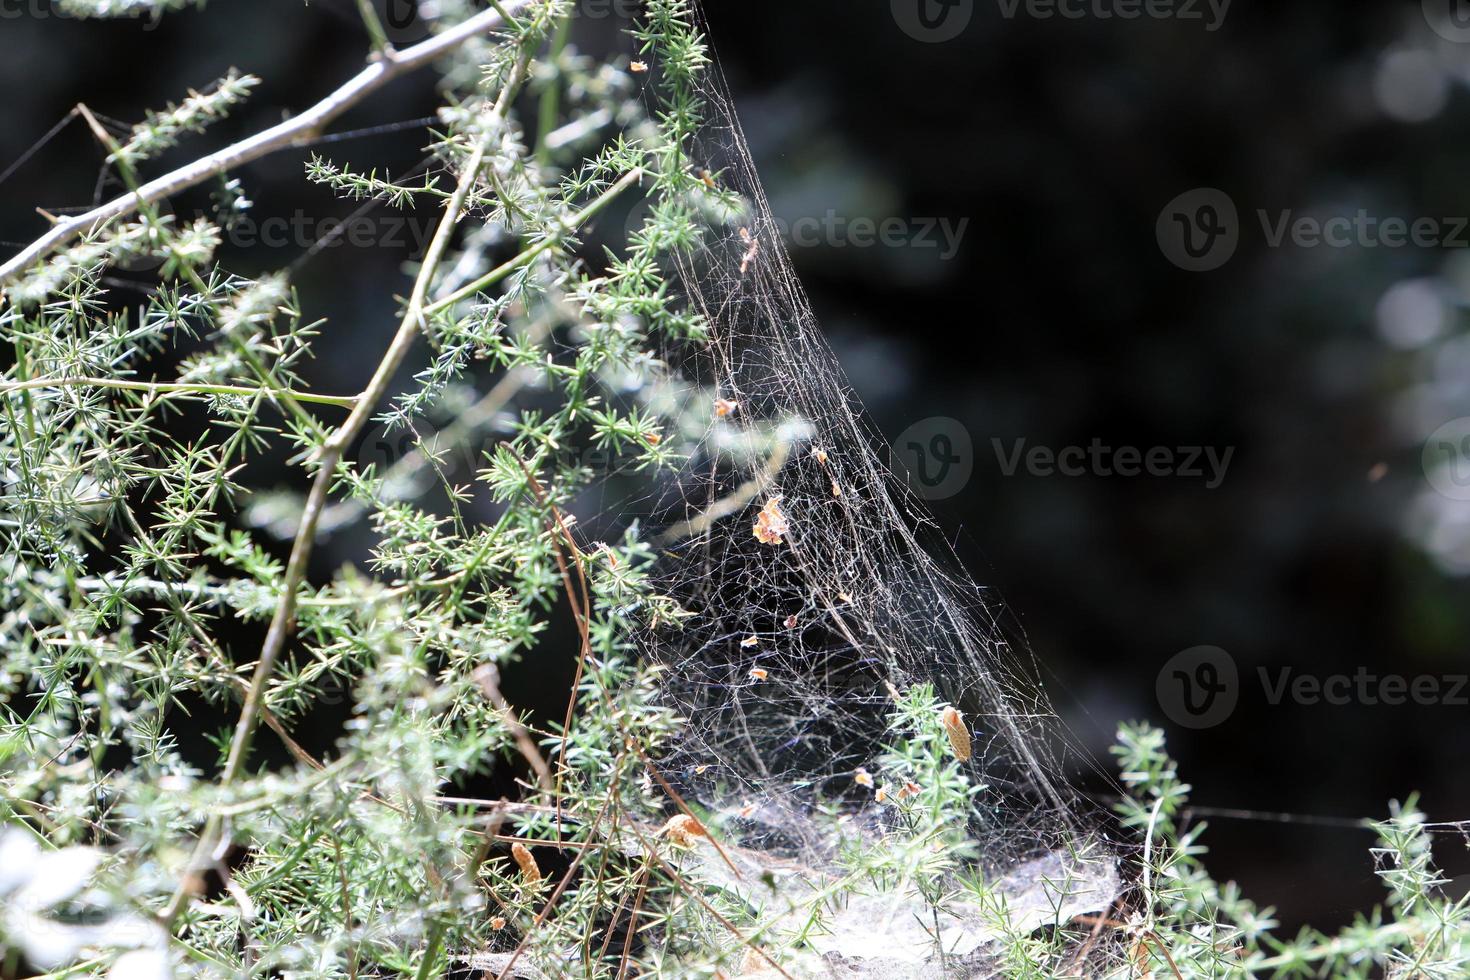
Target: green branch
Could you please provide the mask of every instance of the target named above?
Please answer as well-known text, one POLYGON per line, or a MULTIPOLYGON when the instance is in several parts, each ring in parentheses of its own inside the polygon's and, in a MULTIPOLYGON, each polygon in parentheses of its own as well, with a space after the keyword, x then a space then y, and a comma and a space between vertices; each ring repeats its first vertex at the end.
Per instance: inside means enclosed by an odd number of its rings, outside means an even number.
POLYGON ((200 394, 251 397, 263 394, 269 397, 286 394, 300 402, 318 404, 351 409, 358 403, 357 397, 323 395, 285 389, 255 388, 243 386, 196 383, 166 383, 90 377, 71 378, 38 378, 25 381, 0 384, 0 396, 27 390, 87 387, 144 391, 156 394, 200 394))

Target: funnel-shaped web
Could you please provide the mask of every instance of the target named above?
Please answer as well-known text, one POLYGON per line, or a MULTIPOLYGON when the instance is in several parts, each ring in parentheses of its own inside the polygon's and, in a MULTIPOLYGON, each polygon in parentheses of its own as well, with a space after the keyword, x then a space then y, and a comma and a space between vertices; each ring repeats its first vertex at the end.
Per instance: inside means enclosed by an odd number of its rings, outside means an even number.
MULTIPOLYGON (((875 843, 904 823, 881 763, 897 698, 923 684, 933 685, 936 707, 955 707, 972 745, 960 768, 974 790, 964 829, 973 845, 966 864, 997 888, 1018 924, 1029 929, 1107 907, 1117 887, 1113 861, 1081 828, 1055 747, 1061 744, 1033 668, 1003 637, 990 603, 973 582, 933 556, 919 536, 932 522, 892 470, 824 339, 784 249, 716 65, 696 78, 703 124, 688 149, 689 163, 711 188, 735 192, 740 204, 719 206, 714 194, 662 205, 686 207, 705 218, 702 242, 680 258, 675 279, 710 329, 707 344, 669 352, 669 359, 720 396, 699 418, 698 450, 654 508, 662 587, 692 614, 678 629, 651 630, 643 639, 646 655, 662 665, 662 694, 686 721, 684 733, 661 764, 679 791, 718 815, 736 857, 759 872, 738 879, 720 861, 701 864, 704 877, 764 907, 770 916, 801 920, 805 904, 820 903, 824 880, 841 874, 852 841, 875 843)), ((913 883, 901 883, 831 912, 814 947, 866 975, 914 976, 940 962, 982 970, 990 932, 972 894, 957 897, 936 942, 913 883)))

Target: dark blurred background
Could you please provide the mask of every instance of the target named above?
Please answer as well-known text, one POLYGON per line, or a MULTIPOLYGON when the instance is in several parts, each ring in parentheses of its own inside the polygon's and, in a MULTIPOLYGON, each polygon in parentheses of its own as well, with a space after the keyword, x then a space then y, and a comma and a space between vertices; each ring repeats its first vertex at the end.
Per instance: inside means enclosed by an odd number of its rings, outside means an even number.
MULTIPOLYGON (((1212 817, 1210 867, 1293 924, 1336 925, 1380 899, 1363 830, 1342 826, 1418 789, 1431 820, 1470 818, 1470 694, 1452 680, 1470 671, 1470 427, 1470 228, 1470 32, 1447 3, 1313 4, 1181 2, 1128 18, 1129 1, 824 0, 768 5, 709 0, 711 36, 777 217, 791 224, 793 260, 841 363, 975 578, 1003 598, 1050 677, 1050 695, 1078 741, 1103 763, 1118 721, 1146 717, 1164 725, 1200 806, 1296 815, 1291 821, 1212 817), (1301 674, 1440 678, 1438 703, 1303 703, 1268 691, 1285 667, 1301 674), (1125 456, 1095 454, 1073 475, 1012 461, 1015 450, 1154 449, 1155 474, 1114 475, 1125 456), (1205 685, 1233 662, 1235 708, 1197 716, 1172 670, 1205 685), (1413 241, 1394 234, 1389 218, 1420 230, 1413 241)), ((240 137, 310 105, 361 66, 366 42, 350 0, 219 0, 156 24, 59 19, 44 0, 0 1, 1 173, 79 102, 127 123, 236 67, 265 79, 247 107, 190 148, 240 137)), ((294 270, 309 314, 332 314, 312 381, 325 391, 357 391, 394 323, 390 291, 410 247, 327 249, 294 270)), ((2 255, 43 230, 35 205, 57 211, 91 201, 102 154, 82 126, 71 125, 0 185, 2 255)), ((346 215, 353 207, 302 179, 302 153, 286 152, 237 173, 258 214, 346 215)), ((400 81, 333 127, 338 132, 431 116, 437 103, 427 74, 400 81)), ((337 159, 404 172, 421 158, 422 129, 319 146, 337 159)), ((587 0, 575 36, 584 50, 607 52, 625 3, 587 0)), ((258 247, 225 251, 240 272, 266 272, 298 257, 258 247)), ((1464 838, 1443 834, 1436 853, 1452 877, 1470 872, 1464 838)), ((1082 773, 1088 791, 1106 802, 1108 782, 1082 773)), ((326 573, 346 552, 329 547, 319 562, 326 573)))

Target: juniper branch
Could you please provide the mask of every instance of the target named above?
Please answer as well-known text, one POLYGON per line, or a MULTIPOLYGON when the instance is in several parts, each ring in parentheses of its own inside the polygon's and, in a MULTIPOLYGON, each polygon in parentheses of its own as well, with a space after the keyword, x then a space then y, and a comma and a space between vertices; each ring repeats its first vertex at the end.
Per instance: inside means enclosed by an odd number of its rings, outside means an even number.
MULTIPOLYGON (((318 471, 307 499, 285 573, 280 600, 271 621, 232 740, 220 783, 229 786, 241 771, 253 737, 265 688, 276 662, 295 623, 298 594, 315 541, 317 526, 345 449, 361 433, 417 335, 424 318, 424 302, 430 283, 484 160, 484 141, 478 144, 462 174, 454 196, 450 200, 416 278, 411 297, 397 333, 367 387, 357 401, 348 420, 328 438, 317 455, 318 471)), ((217 845, 223 820, 217 815, 211 817, 198 843, 190 866, 195 868, 217 845)), ((162 917, 165 924, 171 924, 187 902, 187 875, 162 917)))
MULTIPOLYGON (((143 204, 157 202, 211 178, 317 136, 329 124, 394 79, 429 64, 474 38, 505 23, 501 10, 491 8, 421 43, 400 51, 385 48, 359 74, 301 114, 141 185, 136 193, 128 192, 84 214, 60 220, 53 228, 0 266, 0 286, 10 284, 29 268, 66 243, 136 211, 143 204)), ((505 0, 506 13, 528 8, 539 0, 505 0)))
POLYGON ((335 396, 303 392, 220 384, 151 382, 99 377, 43 378, 0 384, 0 395, 36 389, 57 389, 75 387, 89 387, 124 390, 135 390, 164 395, 173 394, 198 394, 251 397, 262 394, 269 396, 288 393, 295 401, 352 409, 359 399, 353 396, 335 396))

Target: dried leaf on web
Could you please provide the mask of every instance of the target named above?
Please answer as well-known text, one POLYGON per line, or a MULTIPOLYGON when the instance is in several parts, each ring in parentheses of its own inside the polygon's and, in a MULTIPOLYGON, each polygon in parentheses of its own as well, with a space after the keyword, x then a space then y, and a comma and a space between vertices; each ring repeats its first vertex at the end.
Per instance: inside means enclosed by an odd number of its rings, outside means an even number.
POLYGON ((789 533, 790 528, 787 519, 780 506, 782 497, 774 496, 768 500, 759 513, 753 528, 754 536, 764 544, 777 545, 783 543, 785 535, 789 533))

